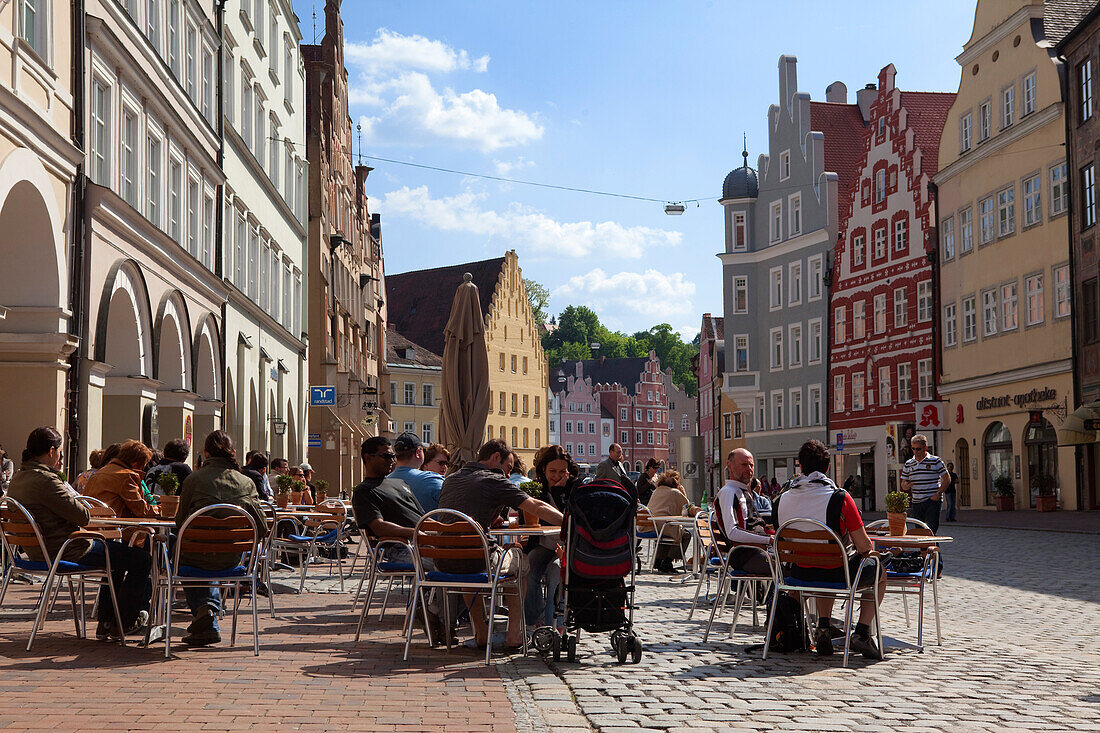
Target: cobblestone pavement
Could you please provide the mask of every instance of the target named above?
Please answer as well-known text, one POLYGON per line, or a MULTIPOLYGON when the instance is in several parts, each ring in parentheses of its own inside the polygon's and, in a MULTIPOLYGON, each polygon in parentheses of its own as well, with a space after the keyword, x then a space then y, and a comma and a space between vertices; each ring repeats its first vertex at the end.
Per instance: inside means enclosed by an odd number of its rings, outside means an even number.
MULTIPOLYGON (((763 629, 754 630, 746 613, 730 642, 727 622, 717 623, 708 643, 701 642, 707 614, 687 620, 692 590, 660 576, 645 575, 640 582, 635 623, 646 649, 641 665, 618 666, 610 656, 606 635, 582 637, 579 663, 556 665, 591 725, 598 730, 724 730, 882 731, 1100 730, 1100 656, 1097 652, 1097 630, 1100 625, 1100 547, 1095 536, 947 526, 957 541, 945 551, 945 574, 940 586, 944 646, 935 646, 934 623, 925 623, 926 652, 889 648, 884 662, 855 657, 850 670, 841 669, 841 657, 820 658, 806 654, 775 655, 762 662, 759 652, 745 653, 745 646, 763 642, 763 629)), ((900 598, 888 595, 884 605, 884 633, 901 641, 915 642, 916 628, 906 629, 900 598)))

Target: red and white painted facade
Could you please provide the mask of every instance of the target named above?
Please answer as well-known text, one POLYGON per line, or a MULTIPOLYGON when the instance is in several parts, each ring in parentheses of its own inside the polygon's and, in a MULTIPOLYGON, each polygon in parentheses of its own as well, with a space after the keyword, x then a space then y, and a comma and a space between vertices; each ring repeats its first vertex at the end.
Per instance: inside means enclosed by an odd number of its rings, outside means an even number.
POLYGON ((601 409, 599 397, 593 392, 592 379, 583 375, 583 362, 577 362, 574 374, 568 376, 558 399, 560 410, 558 415, 561 444, 577 463, 596 465, 601 461, 601 409))
POLYGON ((869 125, 863 139, 863 151, 849 209, 842 213, 834 255, 830 331, 831 353, 829 381, 829 438, 835 452, 834 476, 842 483, 849 475, 861 476, 864 487, 874 486, 875 505, 882 508, 886 491, 896 483, 917 403, 936 399, 933 351, 933 326, 936 310, 928 252, 933 248, 934 198, 928 186, 937 168, 939 139, 954 93, 901 92, 894 85, 895 70, 892 63, 880 71, 877 95, 871 105, 869 125))
POLYGON ((614 417, 613 439, 624 449, 624 460, 632 471, 640 471, 651 457, 666 465, 669 457, 668 396, 660 363, 654 351, 650 351, 649 357, 634 384, 626 386, 619 382, 594 384, 593 389, 599 398, 601 406, 614 417))

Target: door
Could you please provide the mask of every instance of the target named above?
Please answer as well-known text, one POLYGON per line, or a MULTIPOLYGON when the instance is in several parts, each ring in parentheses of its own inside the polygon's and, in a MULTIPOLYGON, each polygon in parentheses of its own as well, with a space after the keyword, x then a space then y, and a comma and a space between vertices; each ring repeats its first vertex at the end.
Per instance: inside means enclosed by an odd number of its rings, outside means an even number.
POLYGON ((970 470, 969 445, 965 439, 960 439, 956 445, 955 452, 957 472, 959 477, 959 484, 957 487, 957 499, 959 506, 971 507, 970 488, 971 479, 970 470))

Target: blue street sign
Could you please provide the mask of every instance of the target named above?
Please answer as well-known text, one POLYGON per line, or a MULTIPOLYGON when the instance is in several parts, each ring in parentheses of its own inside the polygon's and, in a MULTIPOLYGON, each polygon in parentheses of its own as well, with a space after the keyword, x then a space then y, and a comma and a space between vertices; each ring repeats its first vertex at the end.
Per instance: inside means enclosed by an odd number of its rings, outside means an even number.
POLYGON ((843 432, 836 432, 836 449, 839 451, 843 450, 843 432))
POLYGON ((308 433, 307 446, 313 448, 313 447, 320 448, 322 444, 321 441, 321 433, 308 433))
POLYGON ((310 386, 310 406, 336 406, 336 394, 334 386, 310 386))

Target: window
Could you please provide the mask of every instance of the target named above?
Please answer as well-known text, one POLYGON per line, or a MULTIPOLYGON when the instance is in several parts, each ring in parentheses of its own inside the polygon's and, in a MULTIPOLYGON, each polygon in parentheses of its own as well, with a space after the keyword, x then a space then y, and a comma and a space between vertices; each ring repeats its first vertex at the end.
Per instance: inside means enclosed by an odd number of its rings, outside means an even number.
POLYGON ((1001 125, 1002 129, 1009 127, 1013 124, 1015 112, 1015 88, 1013 86, 1007 88, 1002 91, 1002 118, 1001 125))
POLYGON ((518 397, 517 393, 511 393, 511 414, 518 414, 518 397))
POLYGON ((260 273, 258 268, 261 261, 260 254, 260 245, 258 227, 249 227, 249 254, 248 277, 248 292, 249 296, 254 302, 258 302, 259 294, 260 273))
POLYGON ((1035 111, 1036 107, 1036 73, 1032 72, 1025 77, 1023 81, 1023 109, 1022 116, 1025 116, 1035 111))
POLYGON ((989 138, 991 134, 991 101, 986 101, 981 104, 979 108, 979 134, 978 141, 981 142, 989 138))
POLYGON ((1080 177, 1081 183, 1081 228, 1084 229, 1093 226, 1096 222, 1096 201, 1094 171, 1094 164, 1090 162, 1081 169, 1080 177))
POLYGON ((918 399, 924 401, 933 400, 932 374, 932 359, 923 359, 918 361, 918 399))
POLYGON ((625 444, 629 442, 629 432, 624 430, 620 432, 620 443, 625 444))
POLYGON ((791 368, 801 366, 802 362, 802 324, 793 324, 789 326, 789 365, 791 368))
POLYGON ((502 351, 499 355, 499 371, 505 371, 505 355, 502 351))
POLYGON ((1078 83, 1080 103, 1079 104, 1079 123, 1083 123, 1091 118, 1093 113, 1093 99, 1092 80, 1091 59, 1087 59, 1078 66, 1078 83))
POLYGON ((886 231, 885 227, 880 227, 874 231, 874 258, 880 259, 886 256, 886 231))
POLYGON ((844 343, 846 336, 845 332, 846 316, 846 307, 840 306, 834 310, 834 327, 833 331, 835 336, 835 342, 838 344, 844 343))
POLYGON ((944 347, 954 347, 957 343, 957 307, 955 303, 944 305, 943 340, 944 347))
POLYGON ((593 435, 597 434, 596 426, 595 422, 588 422, 588 432, 593 435))
POLYGON ((257 94, 255 108, 254 148, 253 149, 254 155, 258 163, 263 164, 267 142, 266 121, 263 102, 263 97, 257 94))
POLYGON ((845 379, 843 375, 834 375, 833 398, 834 402, 833 409, 834 412, 841 413, 845 411, 845 379))
POLYGON ((641 445, 642 443, 642 432, 640 431, 635 431, 635 444, 637 445, 641 445))
POLYGON ((995 336, 998 331, 998 315, 997 290, 990 290, 982 293, 983 321, 983 337, 995 336))
POLYGON ((853 303, 853 339, 858 341, 864 339, 866 335, 866 302, 862 300, 853 303))
POLYGON ((976 299, 973 295, 963 299, 963 342, 969 342, 973 341, 977 338, 976 315, 976 299))
POLYGON ((932 295, 931 280, 921 281, 917 286, 918 310, 917 316, 918 322, 926 322, 931 320, 932 316, 932 295))
POLYGON ((416 387, 415 383, 409 382, 404 382, 404 404, 409 405, 415 404, 415 389, 416 387))
POLYGON ((234 258, 234 283, 240 290, 244 291, 245 287, 245 279, 244 275, 245 263, 245 254, 247 234, 246 224, 243 212, 238 211, 236 216, 235 227, 235 233, 233 246, 234 258))
POLYGON ((541 400, 540 396, 536 395, 535 397, 534 410, 534 416, 537 417, 541 415, 541 400))
POLYGON ((859 266, 864 263, 865 251, 865 239, 863 234, 853 236, 852 242, 852 262, 853 266, 859 266))
POLYGON ((770 309, 777 309, 782 307, 783 275, 783 269, 780 267, 770 269, 770 309))
POLYGON ((1031 226, 1041 221, 1041 187, 1039 175, 1036 175, 1024 181, 1025 207, 1025 227, 1031 226))
POLYGON ((433 423, 424 423, 422 426, 422 440, 425 445, 430 445, 433 441, 434 436, 433 433, 433 423))
MULTIPOLYGON (((269 291, 270 275, 269 271, 270 265, 270 247, 267 241, 261 242, 261 249, 259 265, 259 303, 261 308, 266 311, 269 309, 270 301, 270 289, 269 291)), ((406 397, 406 404, 410 404, 407 395, 406 397)))
POLYGON ((887 318, 886 311, 886 294, 876 294, 873 299, 874 334, 879 334, 884 333, 886 329, 886 322, 887 318))
POLYGON ((758 395, 756 401, 756 411, 754 429, 757 430, 762 431, 766 429, 765 418, 766 411, 765 404, 765 399, 763 395, 758 395))
POLYGON ((736 314, 748 314, 748 280, 747 276, 737 276, 733 278, 733 312, 736 314))
POLYGON ((1008 188, 997 193, 998 215, 998 236, 1002 237, 1013 233, 1015 228, 1014 192, 1014 188, 1008 188))
POLYGON ((21 20, 20 35, 21 39, 26 42, 43 61, 48 61, 48 29, 45 15, 51 4, 46 0, 21 0, 21 11, 19 15, 21 20))
POLYGON ((404 432, 415 433, 416 431, 416 426, 415 422, 406 421, 403 425, 404 432))
POLYGON ((213 103, 213 75, 214 59, 212 51, 208 48, 204 46, 202 50, 201 85, 201 112, 203 116, 208 122, 213 123, 214 108, 213 103))
POLYGON ((212 195, 205 195, 203 201, 202 255, 201 259, 208 269, 214 270, 214 225, 215 201, 212 195))
POLYGON ((912 401, 911 386, 911 363, 901 363, 897 365, 898 383, 898 403, 906 403, 912 401))
POLYGON ((422 404, 425 406, 434 406, 434 386, 429 383, 422 384, 422 404))
POLYGON ((279 132, 278 119, 272 114, 269 120, 270 135, 272 139, 269 148, 269 156, 268 171, 269 177, 273 185, 278 189, 280 178, 280 162, 281 154, 278 136, 279 132))
POLYGON ((269 43, 268 54, 270 71, 277 76, 278 68, 278 60, 279 56, 277 52, 276 46, 278 42, 278 19, 276 11, 272 8, 270 15, 268 43, 269 43))
POLYGON ((222 71, 224 75, 222 82, 223 90, 223 97, 222 106, 223 112, 227 120, 232 123, 234 119, 235 103, 234 95, 236 90, 235 67, 232 61, 233 50, 228 45, 224 48, 228 62, 224 64, 222 71))
POLYGON ((808 300, 813 301, 822 298, 822 288, 823 260, 822 255, 817 255, 808 259, 809 269, 808 292, 808 300))
POLYGON ((809 416, 811 425, 819 425, 823 423, 821 399, 821 390, 820 386, 816 385, 809 388, 809 400, 810 412, 809 416))
POLYGON ((242 84, 241 103, 241 122, 240 126, 241 136, 246 147, 252 149, 253 96, 253 89, 251 80, 247 77, 242 67, 241 80, 242 84))
POLYGON ((517 373, 517 356, 513 354, 510 358, 511 373, 517 373))
MULTIPOLYGON (((264 5, 267 0, 256 0, 255 5, 255 12, 252 18, 252 23, 255 31, 256 39, 262 46, 264 43, 264 30, 265 26, 264 17, 264 5)), ((242 4, 248 4, 249 0, 242 0, 242 4)))
MULTIPOLYGON (((399 404, 397 397, 397 382, 390 382, 390 404, 399 404)), ((492 435, 490 427, 489 429, 489 435, 492 435)))
POLYGON ((772 430, 779 430, 784 428, 784 396, 782 392, 773 392, 771 396, 772 412, 772 430))
POLYGON ((747 335, 737 335, 734 340, 735 346, 735 352, 734 371, 739 372, 744 372, 749 370, 749 347, 747 335))
POLYGON ((803 423, 803 396, 801 388, 790 389, 790 427, 801 427, 803 423))
POLYGON ((995 239, 995 221, 996 217, 993 197, 989 197, 979 202, 980 212, 980 240, 981 244, 987 244, 991 242, 995 239))
POLYGON ((907 297, 907 288, 899 288, 894 290, 894 328, 904 327, 907 323, 908 308, 907 297))
POLYGON ((886 196, 886 173, 885 169, 880 169, 875 172, 874 197, 874 203, 878 204, 884 201, 886 196))
POLYGON ((894 238, 895 252, 902 253, 907 252, 908 244, 908 222, 903 219, 894 222, 894 238))
POLYGON ((187 242, 188 250, 197 260, 199 256, 199 210, 201 205, 199 195, 199 182, 195 179, 189 179, 188 183, 187 204, 187 242))
MULTIPOLYGON (((733 439, 741 439, 744 435, 744 419, 743 412, 738 411, 738 412, 733 413, 733 439)), ((682 428, 683 432, 688 430, 686 418, 684 419, 682 428)))
POLYGON ((960 152, 966 152, 972 147, 972 135, 973 133, 972 114, 968 112, 967 114, 963 115, 960 121, 960 152))
POLYGON ((109 88, 97 78, 92 83, 91 128, 91 177, 94 182, 103 186, 110 186, 110 160, 112 156, 108 155, 110 140, 110 118, 111 96, 109 88))
POLYGON ((529 396, 526 394, 522 396, 522 414, 525 415, 529 414, 529 396))
POLYGON ((197 29, 188 22, 185 34, 185 49, 184 58, 185 90, 192 102, 197 102, 198 68, 198 50, 197 46, 198 40, 197 29))
POLYGON ((771 205, 770 230, 770 242, 778 242, 782 236, 782 202, 776 202, 771 205))
POLYGON ((973 236, 972 209, 968 207, 959 212, 958 216, 960 241, 959 239, 959 250, 960 254, 966 254, 973 250, 973 236))
POLYGON ((951 260, 955 257, 955 244, 954 221, 954 217, 947 217, 941 221, 940 239, 942 256, 944 262, 951 260))
POLYGON ((775 328, 770 331, 771 357, 770 366, 772 370, 778 370, 783 368, 783 356, 784 346, 783 341, 784 337, 782 328, 775 328))
POLYGON ((780 165, 779 172, 781 181, 786 180, 790 177, 790 152, 786 150, 780 154, 780 165))
POLYGON ((654 445, 654 431, 647 431, 646 436, 648 445, 654 445))
POLYGON ((167 14, 167 48, 168 64, 173 74, 177 80, 181 78, 178 48, 179 44, 180 0, 169 0, 167 14))
POLYGON ((809 321, 809 348, 808 363, 813 364, 820 363, 822 356, 822 322, 820 318, 809 321))
POLYGON ((865 406, 865 394, 864 375, 861 371, 852 375, 852 411, 863 410, 865 406))
POLYGON ((162 154, 162 141, 150 135, 147 139, 146 154, 146 218, 156 226, 161 227, 162 154))
POLYGON ((527 375, 528 371, 528 357, 524 356, 522 360, 522 373, 527 375))
POLYGON ((1018 306, 1017 285, 1016 281, 1002 285, 1000 290, 1001 310, 1001 326, 1003 331, 1008 331, 1016 329, 1018 325, 1018 306))
POLYGON ((1028 326, 1036 325, 1043 322, 1045 317, 1044 312, 1043 287, 1042 274, 1037 274, 1027 278, 1026 282, 1028 326))
POLYGON ((498 412, 502 414, 506 413, 506 395, 502 390, 499 394, 498 403, 498 412))
POLYGON ((628 412, 627 408, 621 408, 620 411, 620 420, 625 422, 628 418, 628 412))
POLYGON ((1071 290, 1069 276, 1069 265, 1063 265, 1054 268, 1055 296, 1055 305, 1054 314, 1055 318, 1062 318, 1070 315, 1071 303, 1071 290))
POLYGON ((788 267, 789 286, 789 300, 788 305, 797 305, 801 303, 802 299, 802 262, 791 262, 788 267))
POLYGON ((284 45, 284 77, 282 81, 284 88, 284 103, 291 104, 294 98, 294 89, 293 82, 295 62, 294 55, 294 50, 289 42, 284 45))
POLYGON ((1083 335, 1085 344, 1092 344, 1100 340, 1100 283, 1095 277, 1084 282, 1082 288, 1082 306, 1084 310, 1083 323, 1083 335))
POLYGON ((642 410, 638 408, 635 408, 635 422, 638 422, 642 421, 642 410))
POLYGON ((878 388, 879 395, 878 400, 881 407, 889 406, 892 402, 891 377, 891 371, 889 366, 880 366, 878 373, 878 388))
POLYGON ((789 197, 789 236, 798 236, 801 232, 801 200, 799 194, 795 194, 789 197))
POLYGON ((746 214, 739 212, 734 214, 733 235, 733 251, 745 251, 747 248, 747 227, 746 214))

